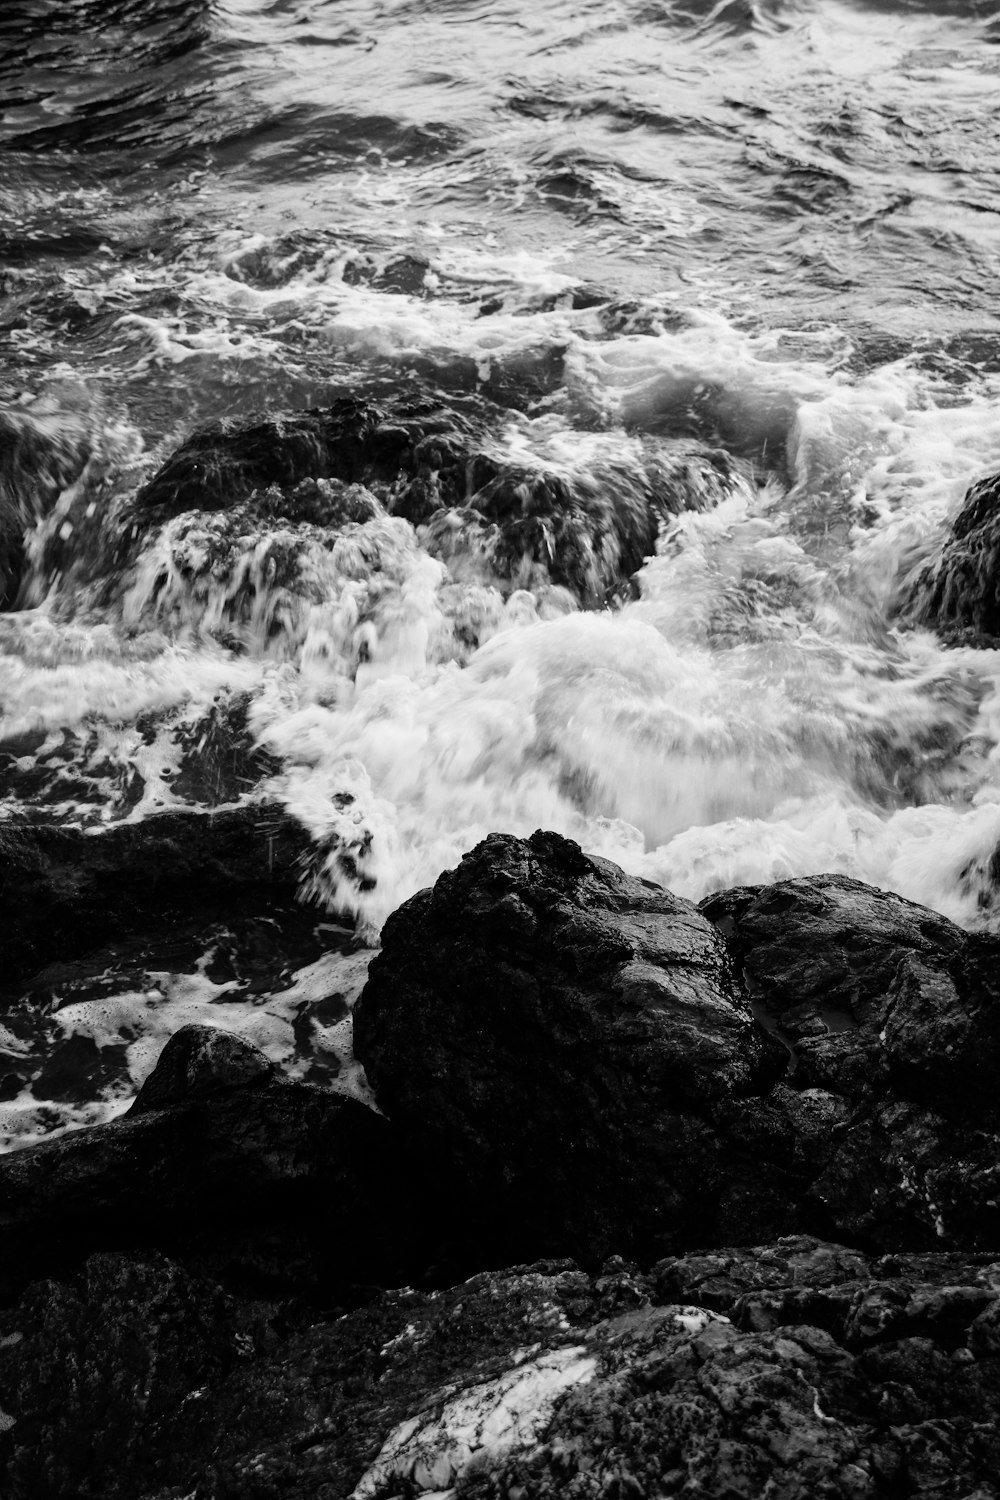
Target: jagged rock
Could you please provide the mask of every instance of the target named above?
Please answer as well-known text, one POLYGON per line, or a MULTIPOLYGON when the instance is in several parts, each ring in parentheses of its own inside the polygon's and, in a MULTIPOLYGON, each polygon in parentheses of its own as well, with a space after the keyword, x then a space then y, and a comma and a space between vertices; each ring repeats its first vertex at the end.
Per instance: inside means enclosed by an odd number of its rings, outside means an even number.
POLYGON ((180 918, 196 913, 203 922, 214 911, 236 910, 241 897, 293 896, 301 870, 297 861, 308 847, 308 837, 281 808, 259 804, 224 809, 208 814, 167 811, 135 823, 115 823, 95 832, 36 823, 5 822, 0 829, 0 904, 5 916, 0 938, 0 962, 5 986, 43 966, 99 947, 110 935, 120 938, 141 928, 169 927, 180 918))
POLYGON ((9 1300, 32 1278, 49 1272, 64 1273, 93 1251, 153 1245, 227 1278, 313 1294, 325 1284, 334 1300, 352 1283, 413 1279, 425 1272, 433 1253, 411 1163, 388 1123, 368 1107, 314 1085, 288 1081, 249 1042, 191 1025, 173 1036, 128 1114, 105 1125, 70 1134, 0 1157, 0 1230, 5 1248, 0 1270, 0 1300, 9 1300))
POLYGON ((836 1148, 810 1192, 837 1231, 882 1245, 944 1242, 975 1247, 1000 1242, 996 1163, 1000 1149, 1000 1106, 994 1081, 1000 1061, 1000 1002, 994 937, 968 934, 932 911, 844 877, 822 875, 722 893, 702 901, 701 909, 723 932, 754 996, 757 1011, 788 1046, 792 1057, 791 1084, 807 1092, 818 1090, 844 1101, 853 1118, 842 1123, 836 1148))
POLYGON ((294 1304, 225 1295, 214 1282, 156 1254, 99 1254, 62 1283, 38 1282, 0 1316, 0 1486, 12 1499, 149 1500, 196 1491, 201 1500, 377 1500, 443 1493, 483 1500, 569 1496, 584 1500, 707 1495, 744 1500, 897 1500, 997 1500, 1000 1362, 995 1335, 1000 1297, 1000 1263, 981 1257, 926 1255, 868 1258, 835 1244, 802 1238, 673 1259, 644 1276, 618 1259, 590 1277, 563 1261, 480 1275, 445 1292, 392 1291, 333 1321, 294 1304))
POLYGON ((368 518, 359 496, 377 497, 392 513, 427 529, 422 538, 427 549, 447 562, 469 553, 487 562, 498 580, 509 588, 528 586, 539 578, 572 591, 579 601, 591 605, 620 590, 654 550, 660 529, 681 511, 709 509, 743 484, 740 467, 725 451, 675 437, 633 437, 629 451, 588 432, 584 461, 568 465, 563 447, 549 454, 543 441, 533 460, 505 456, 504 444, 491 434, 511 424, 511 411, 484 399, 449 395, 446 399, 417 395, 387 399, 342 397, 329 408, 290 413, 258 422, 224 423, 193 433, 139 491, 125 530, 131 545, 152 526, 192 511, 233 513, 233 529, 252 527, 258 534, 277 518, 329 528, 368 518))
POLYGON ((971 484, 937 562, 925 570, 912 589, 908 612, 916 622, 932 626, 950 638, 971 639, 978 644, 990 644, 1000 637, 1000 475, 992 474, 971 484))
POLYGON ((712 1110, 770 1090, 788 1055, 754 1021, 716 933, 692 906, 549 833, 526 840, 495 834, 390 918, 355 1017, 355 1047, 386 1114, 473 1199, 483 1240, 579 1254, 593 1262, 613 1250, 641 1251, 715 1233, 719 1200, 735 1171, 724 1135, 710 1124, 712 1110))
POLYGON ((506 1246, 506 1256, 570 1252, 590 1265, 614 1249, 649 1259, 664 1250, 807 1230, 886 1248, 985 1247, 1000 1242, 1000 1109, 993 1080, 1000 1066, 1000 1013, 993 938, 971 937, 932 912, 841 877, 820 877, 725 893, 704 902, 747 982, 752 1004, 691 907, 549 834, 524 841, 495 835, 391 918, 356 1014, 356 1045, 381 1105, 450 1183, 486 1246, 506 1246))
POLYGON ((446 407, 427 398, 387 401, 344 396, 328 408, 294 412, 255 422, 224 421, 192 433, 138 493, 134 512, 135 524, 147 525, 191 509, 212 510, 233 506, 258 489, 293 490, 305 480, 334 480, 349 484, 396 487, 401 476, 412 483, 425 480, 444 467, 455 468, 468 457, 468 444, 482 426, 456 402, 446 407))

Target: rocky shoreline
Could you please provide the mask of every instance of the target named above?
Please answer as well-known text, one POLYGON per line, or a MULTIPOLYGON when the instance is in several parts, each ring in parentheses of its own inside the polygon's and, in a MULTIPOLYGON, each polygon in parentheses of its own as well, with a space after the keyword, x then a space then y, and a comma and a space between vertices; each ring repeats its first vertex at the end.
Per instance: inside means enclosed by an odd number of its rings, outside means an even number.
MULTIPOLYGON (((1000 1494, 1000 1157, 998 943, 897 897, 836 875, 721 892, 696 907, 547 832, 525 840, 495 834, 391 916, 354 1016, 355 1044, 379 1108, 283 1074, 246 1040, 200 1025, 175 1032, 126 1116, 0 1158, 0 1491, 9 1496, 224 1500, 234 1497, 687 1497, 985 1500, 1000 1494)), ((247 830, 223 818, 206 877, 218 902, 279 911, 293 849, 258 879, 224 879, 225 860, 247 871, 247 830)), ((47 921, 63 963, 81 959, 109 877, 93 839, 93 864, 60 890, 47 921)), ((185 887, 167 872, 186 847, 165 824, 150 889, 119 878, 120 901, 106 920, 134 927, 185 887)), ((46 839, 25 832, 18 856, 52 886, 46 839)), ((27 975, 39 953, 24 936, 7 968, 27 975)), ((120 837, 156 837, 155 819, 120 837)))

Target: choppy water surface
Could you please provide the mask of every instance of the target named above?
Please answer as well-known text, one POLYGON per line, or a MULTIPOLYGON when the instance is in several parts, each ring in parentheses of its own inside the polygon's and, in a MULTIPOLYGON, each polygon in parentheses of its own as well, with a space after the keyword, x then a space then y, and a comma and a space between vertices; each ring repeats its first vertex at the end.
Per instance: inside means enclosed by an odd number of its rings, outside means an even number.
MULTIPOLYGON (((994 923, 1000 816, 1000 657, 905 626, 895 604, 940 542, 970 480, 1000 463, 1000 88, 1000 8, 994 4, 796 0, 511 4, 149 0, 10 0, 0 17, 0 436, 29 455, 0 497, 28 526, 24 562, 0 616, 0 685, 7 817, 25 816, 25 785, 45 786, 45 817, 96 825, 177 805, 178 741, 220 703, 239 700, 272 772, 244 795, 286 804, 318 844, 307 893, 370 940, 388 912, 491 830, 556 829, 683 894, 823 870, 845 871, 927 903, 968 925, 994 923), (328 404, 347 395, 432 402, 477 427, 498 484, 549 485, 569 518, 574 566, 533 530, 520 557, 472 516, 478 490, 416 523, 398 514, 390 486, 333 540, 303 525, 174 515, 118 563, 111 542, 120 508, 188 433, 209 421, 328 404), (677 498, 644 562, 608 544, 616 515, 645 504, 653 473, 677 498)), ((132 1007, 128 1037, 147 1038, 201 1013, 238 1025, 238 1010, 206 981, 132 1007)), ((19 1098, 0 1129, 31 1132, 55 1121, 19 1098)), ((106 1040, 116 1021, 71 1013, 60 1025, 106 1040)), ((270 1045, 285 1056, 283 1001, 275 1003, 270 1045)))

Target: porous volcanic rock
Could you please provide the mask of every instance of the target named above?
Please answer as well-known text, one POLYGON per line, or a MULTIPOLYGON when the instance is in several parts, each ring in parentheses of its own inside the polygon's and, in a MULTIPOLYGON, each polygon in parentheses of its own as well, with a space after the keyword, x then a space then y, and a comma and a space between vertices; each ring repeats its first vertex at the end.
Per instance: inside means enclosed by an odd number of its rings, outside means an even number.
POLYGON ((754 1021, 721 939, 695 907, 550 833, 526 840, 495 834, 390 918, 355 1016, 355 1048, 386 1114, 441 1170, 456 1192, 469 1196, 485 1242, 573 1252, 593 1262, 614 1249, 643 1253, 718 1233, 719 1204, 734 1173, 730 1143, 713 1122, 713 1111, 771 1090, 788 1054, 754 1021))
POLYGON ((161 1500, 195 1492, 203 1500, 389 1500, 389 1496, 601 1500, 701 1494, 733 1500, 973 1500, 996 1500, 1000 1455, 1000 1263, 983 1256, 923 1255, 870 1258, 836 1244, 800 1237, 752 1248, 731 1248, 667 1259, 646 1275, 616 1257, 592 1276, 563 1261, 482 1274, 444 1292, 389 1291, 335 1320, 295 1303, 226 1294, 216 1283, 157 1253, 97 1254, 66 1279, 35 1283, 0 1318, 0 1489, 13 1500, 161 1500))

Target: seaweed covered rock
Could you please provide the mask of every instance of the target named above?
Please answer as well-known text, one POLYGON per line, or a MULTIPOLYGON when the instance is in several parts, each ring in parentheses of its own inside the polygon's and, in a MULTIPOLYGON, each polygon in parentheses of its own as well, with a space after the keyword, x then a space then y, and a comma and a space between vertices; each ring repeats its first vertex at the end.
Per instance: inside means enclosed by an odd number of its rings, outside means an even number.
POLYGON ((719 1200, 735 1169, 724 1133, 712 1125, 713 1111, 769 1090, 784 1065, 785 1051, 755 1023, 718 935, 694 907, 553 835, 538 833, 527 841, 495 834, 390 918, 355 1017, 355 1046, 384 1111, 471 1202, 483 1242, 573 1252, 593 1262, 613 1250, 643 1251, 715 1233, 719 1200))
POLYGON ((444 1292, 391 1291, 334 1320, 300 1305, 226 1294, 210 1279, 154 1253, 97 1255, 64 1281, 35 1283, 0 1319, 0 1487, 15 1500, 140 1499, 195 1492, 205 1500, 376 1500, 441 1492, 481 1500, 690 1495, 841 1500, 996 1500, 1000 1453, 999 1264, 984 1257, 933 1254, 869 1258, 835 1244, 803 1237, 664 1260, 647 1276, 617 1258, 590 1276, 566 1262, 546 1262, 475 1277, 444 1292))

